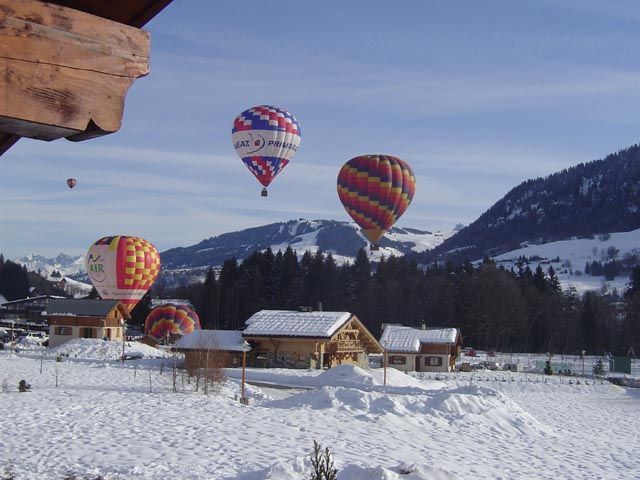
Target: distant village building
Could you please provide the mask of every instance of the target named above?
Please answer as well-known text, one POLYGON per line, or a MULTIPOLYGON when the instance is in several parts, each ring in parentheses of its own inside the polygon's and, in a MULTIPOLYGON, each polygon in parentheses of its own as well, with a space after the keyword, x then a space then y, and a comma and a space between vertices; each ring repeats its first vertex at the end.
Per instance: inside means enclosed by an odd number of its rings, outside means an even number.
POLYGON ((459 329, 453 328, 419 329, 396 325, 387 325, 384 329, 380 342, 383 347, 387 349, 387 361, 389 366, 404 371, 433 372, 446 372, 454 370, 456 360, 459 354, 462 340, 459 329))
POLYGON ((177 305, 183 305, 187 306, 191 309, 195 309, 194 308, 190 300, 186 299, 150 299, 150 309, 152 309, 170 304, 177 305))
POLYGON ((58 299, 51 302, 47 307, 46 314, 49 324, 49 347, 54 347, 73 339, 80 338, 91 338, 122 341, 123 337, 123 321, 130 319, 129 313, 122 303, 116 300, 66 299, 58 299))
POLYGON ((382 348, 375 338, 355 315, 348 312, 333 312, 323 311, 311 312, 264 310, 255 314, 247 320, 243 336, 254 348, 251 356, 252 364, 257 367, 308 368, 319 368, 330 367, 342 364, 353 364, 368 368, 368 354, 382 353, 382 348))
MULTIPOLYGON (((200 367, 218 368, 237 367, 242 366, 242 355, 244 344, 241 331, 225 330, 195 330, 194 332, 181 336, 172 347, 172 351, 185 354, 185 368, 190 371, 200 367)), ((251 347, 247 346, 247 352, 251 352, 251 347)))
POLYGON ((47 323, 42 314, 47 308, 50 303, 63 298, 58 296, 48 295, 41 295, 0 303, 0 326, 9 326, 13 325, 20 328, 46 328, 47 323))

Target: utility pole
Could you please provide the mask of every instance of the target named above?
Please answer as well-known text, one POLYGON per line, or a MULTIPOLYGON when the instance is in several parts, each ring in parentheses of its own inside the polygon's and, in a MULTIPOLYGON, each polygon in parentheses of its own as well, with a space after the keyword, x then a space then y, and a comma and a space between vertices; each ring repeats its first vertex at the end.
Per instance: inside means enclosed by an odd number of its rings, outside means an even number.
POLYGON ((124 365, 125 357, 125 350, 126 330, 126 322, 124 318, 121 320, 122 324, 122 362, 124 365))
POLYGON ((242 347, 242 370, 241 391, 241 395, 240 402, 245 405, 248 405, 248 400, 245 393, 245 385, 246 373, 245 375, 246 367, 246 354, 247 350, 250 346, 246 340, 243 340, 242 347))

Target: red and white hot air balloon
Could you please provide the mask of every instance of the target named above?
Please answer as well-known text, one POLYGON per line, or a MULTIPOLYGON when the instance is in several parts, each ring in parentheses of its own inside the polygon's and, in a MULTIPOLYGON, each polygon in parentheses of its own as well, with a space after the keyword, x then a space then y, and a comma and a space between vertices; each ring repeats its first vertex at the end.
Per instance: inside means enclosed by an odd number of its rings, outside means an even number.
POLYGON ((119 300, 130 312, 154 283, 160 271, 160 256, 156 248, 149 242, 139 237, 127 236, 113 236, 101 238, 91 245, 86 257, 86 266, 88 274, 93 285, 103 299, 119 300))

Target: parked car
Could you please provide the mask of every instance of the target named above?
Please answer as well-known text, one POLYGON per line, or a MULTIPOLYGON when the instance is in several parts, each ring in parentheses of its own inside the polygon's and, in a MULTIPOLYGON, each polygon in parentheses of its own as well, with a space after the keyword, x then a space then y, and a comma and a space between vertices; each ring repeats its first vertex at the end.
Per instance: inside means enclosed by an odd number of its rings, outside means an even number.
POLYGON ((29 331, 31 332, 27 332, 26 336, 24 338, 28 341, 36 342, 37 343, 41 345, 45 342, 48 341, 49 337, 45 332, 39 331, 29 331))

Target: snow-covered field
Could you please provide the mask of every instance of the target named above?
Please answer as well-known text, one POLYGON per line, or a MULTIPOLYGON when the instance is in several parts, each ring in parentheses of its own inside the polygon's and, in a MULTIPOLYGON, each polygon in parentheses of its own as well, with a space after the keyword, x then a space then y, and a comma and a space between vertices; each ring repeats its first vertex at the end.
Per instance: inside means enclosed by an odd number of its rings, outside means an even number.
POLYGON ((341 480, 512 479, 556 479, 563 478, 640 479, 639 392, 594 381, 568 384, 567 379, 501 372, 458 373, 443 380, 413 378, 389 368, 388 386, 382 385, 382 371, 343 366, 328 371, 248 370, 248 378, 268 386, 248 386, 250 405, 241 405, 234 397, 239 394, 239 370, 228 370, 228 381, 216 392, 195 391, 195 379, 177 374, 177 393, 173 393, 171 358, 125 362, 75 361, 72 356, 59 363, 49 359, 40 360, 4 352, 0 352, 0 379, 9 391, 0 391, 0 478, 31 479, 184 479, 303 480, 309 479, 309 457, 314 439, 332 450, 341 480), (19 393, 16 384, 24 378, 33 386, 31 392, 19 393), (291 385, 292 389, 282 390, 269 387, 268 383, 291 385))

